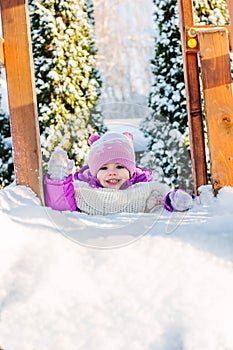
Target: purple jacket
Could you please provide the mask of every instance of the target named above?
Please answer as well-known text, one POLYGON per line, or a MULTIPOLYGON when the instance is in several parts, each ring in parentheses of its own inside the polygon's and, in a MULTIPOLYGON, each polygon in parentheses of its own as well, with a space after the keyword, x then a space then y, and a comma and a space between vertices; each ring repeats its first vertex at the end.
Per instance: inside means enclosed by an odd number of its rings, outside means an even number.
MULTIPOLYGON (((46 205, 56 210, 61 211, 69 210, 70 211, 81 211, 77 208, 74 193, 74 180, 77 180, 87 182, 90 186, 94 188, 98 188, 102 187, 99 181, 96 177, 92 176, 90 172, 89 167, 86 165, 73 175, 69 175, 68 177, 61 181, 57 180, 53 180, 49 178, 48 174, 44 177, 45 185, 45 197, 46 205)), ((142 182, 150 182, 152 179, 152 170, 147 168, 143 168, 137 167, 135 172, 131 179, 127 180, 122 186, 121 189, 125 189, 137 183, 142 182)))

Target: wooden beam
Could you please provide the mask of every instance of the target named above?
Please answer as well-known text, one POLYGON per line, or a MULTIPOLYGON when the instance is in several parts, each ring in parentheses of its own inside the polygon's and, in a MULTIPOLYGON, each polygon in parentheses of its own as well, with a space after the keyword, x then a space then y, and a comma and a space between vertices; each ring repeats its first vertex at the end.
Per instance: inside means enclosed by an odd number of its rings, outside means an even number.
POLYGON ((25 0, 0 0, 0 4, 2 17, 2 25, 4 44, 5 63, 10 115, 10 120, 16 182, 18 185, 22 185, 30 187, 44 203, 43 190, 42 166, 40 137, 37 110, 32 53, 30 30, 28 8, 25 0))
MULTIPOLYGON (((189 52, 198 53, 198 40, 197 40, 197 44, 194 48, 190 48, 188 44, 189 33, 191 29, 196 31, 196 34, 199 29, 217 28, 221 27, 226 29, 228 33, 229 43, 229 48, 232 53, 233 49, 231 42, 231 26, 229 25, 203 25, 197 24, 199 25, 193 25, 190 27, 186 26, 186 36, 187 40, 186 47, 186 51, 189 52)), ((195 38, 198 39, 197 37, 195 38)))
POLYGON ((187 107, 189 127, 191 156, 192 162, 192 169, 194 184, 194 191, 196 195, 198 187, 207 183, 207 174, 206 159, 204 138, 203 129, 202 111, 200 87, 199 76, 197 53, 195 52, 188 52, 186 49, 187 45, 186 38, 186 28, 194 25, 192 1, 190 0, 179 0, 179 12, 183 55, 184 73, 186 92, 187 107))
POLYGON ((233 186, 233 107, 232 84, 229 47, 228 37, 226 29, 222 28, 211 28, 198 30, 200 59, 202 74, 203 87, 204 91, 205 109, 207 122, 211 167, 212 182, 215 193, 223 186, 233 186))
POLYGON ((231 45, 230 45, 233 51, 233 41, 232 43, 233 39, 233 1, 231 0, 227 0, 228 9, 229 13, 230 21, 230 41, 231 45))

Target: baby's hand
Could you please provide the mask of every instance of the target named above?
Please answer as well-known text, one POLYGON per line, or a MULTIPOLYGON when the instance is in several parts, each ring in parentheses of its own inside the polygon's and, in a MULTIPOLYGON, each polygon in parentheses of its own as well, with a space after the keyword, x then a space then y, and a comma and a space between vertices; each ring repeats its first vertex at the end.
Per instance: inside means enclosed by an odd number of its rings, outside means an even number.
POLYGON ((170 191, 165 198, 164 203, 165 207, 170 211, 181 211, 179 212, 185 211, 192 208, 193 204, 193 198, 190 194, 183 190, 179 189, 178 190, 170 191))
POLYGON ((66 152, 60 148, 56 148, 56 149, 51 155, 50 159, 48 163, 48 173, 51 179, 55 180, 59 180, 61 181, 65 179, 70 173, 71 175, 74 166, 74 162, 73 160, 69 160, 66 152))

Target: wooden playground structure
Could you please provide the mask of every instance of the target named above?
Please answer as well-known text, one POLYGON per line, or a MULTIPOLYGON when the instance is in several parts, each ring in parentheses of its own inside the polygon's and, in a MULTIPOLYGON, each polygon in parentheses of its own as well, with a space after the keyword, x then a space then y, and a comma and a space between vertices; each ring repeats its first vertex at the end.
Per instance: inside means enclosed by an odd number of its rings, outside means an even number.
MULTIPOLYGON (((192 0, 178 0, 183 54, 184 72, 186 90, 192 164, 192 168, 194 183, 194 192, 196 193, 199 186, 207 184, 207 169, 204 138, 201 85, 203 86, 204 105, 206 117, 211 166, 211 180, 215 194, 222 186, 233 186, 233 109, 232 80, 230 66, 230 51, 232 50, 233 26, 199 26, 194 24, 192 0), (202 78, 200 82, 200 68, 202 78)), ((0 42, 0 60, 6 71, 8 94, 15 175, 17 184, 30 187, 44 204, 43 184, 42 161, 34 75, 28 6, 26 0, 0 0, 3 36, 0 42)), ((228 0, 228 6, 230 17, 230 23, 233 23, 233 2, 228 0)))
POLYGON ((231 26, 201 26, 194 23, 192 0, 179 0, 179 7, 180 25, 183 55, 184 71, 190 138, 193 177, 194 181, 194 190, 196 193, 199 186, 207 183, 207 174, 205 148, 203 132, 203 124, 202 101, 200 85, 202 83, 206 121, 207 125, 208 145, 210 155, 211 171, 211 179, 214 192, 217 193, 220 188, 224 186, 233 186, 233 108, 232 81, 230 65, 230 52, 233 46, 231 39, 233 36, 233 2, 228 0, 228 7, 231 26), (202 78, 200 82, 200 69, 202 78))

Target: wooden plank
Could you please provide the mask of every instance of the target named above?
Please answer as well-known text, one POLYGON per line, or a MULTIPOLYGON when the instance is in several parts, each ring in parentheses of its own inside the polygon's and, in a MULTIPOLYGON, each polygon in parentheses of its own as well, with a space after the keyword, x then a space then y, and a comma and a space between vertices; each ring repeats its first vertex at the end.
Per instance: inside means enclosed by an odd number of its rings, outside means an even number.
POLYGON ((215 194, 222 186, 233 186, 233 109, 232 82, 230 66, 230 59, 228 38, 226 29, 222 28, 204 29, 198 32, 200 57, 204 93, 205 107, 208 131, 211 166, 212 181, 215 194))
POLYGON ((2 16, 2 24, 4 43, 5 63, 8 93, 10 113, 11 130, 14 160, 15 175, 17 184, 27 186, 31 188, 43 202, 43 187, 41 151, 39 128, 37 110, 32 53, 28 9, 25 0, 0 0, 2 16))
POLYGON ((186 49, 187 45, 186 40, 186 28, 194 25, 192 1, 190 0, 179 0, 179 12, 183 55, 184 73, 186 92, 187 106, 190 140, 192 165, 192 169, 194 184, 194 193, 197 194, 198 187, 207 183, 207 174, 206 159, 204 138, 203 129, 201 98, 199 77, 197 53, 195 52, 188 52, 186 49))
POLYGON ((233 1, 231 0, 227 0, 228 9, 229 13, 230 21, 230 40, 231 52, 233 49, 233 41, 232 43, 233 39, 233 1))
MULTIPOLYGON (((221 27, 226 28, 227 32, 228 32, 229 44, 229 48, 232 53, 233 50, 231 41, 231 26, 229 25, 204 25, 196 24, 198 25, 193 25, 190 27, 186 26, 186 30, 187 36, 188 38, 188 33, 190 29, 194 29, 196 32, 200 29, 211 28, 217 28, 221 27)), ((187 46, 186 49, 187 52, 193 52, 198 53, 198 40, 197 42, 197 46, 195 48, 191 48, 187 46)))
POLYGON ((0 65, 3 66, 4 66, 5 61, 4 54, 4 50, 3 48, 4 42, 3 38, 0 38, 0 65))

